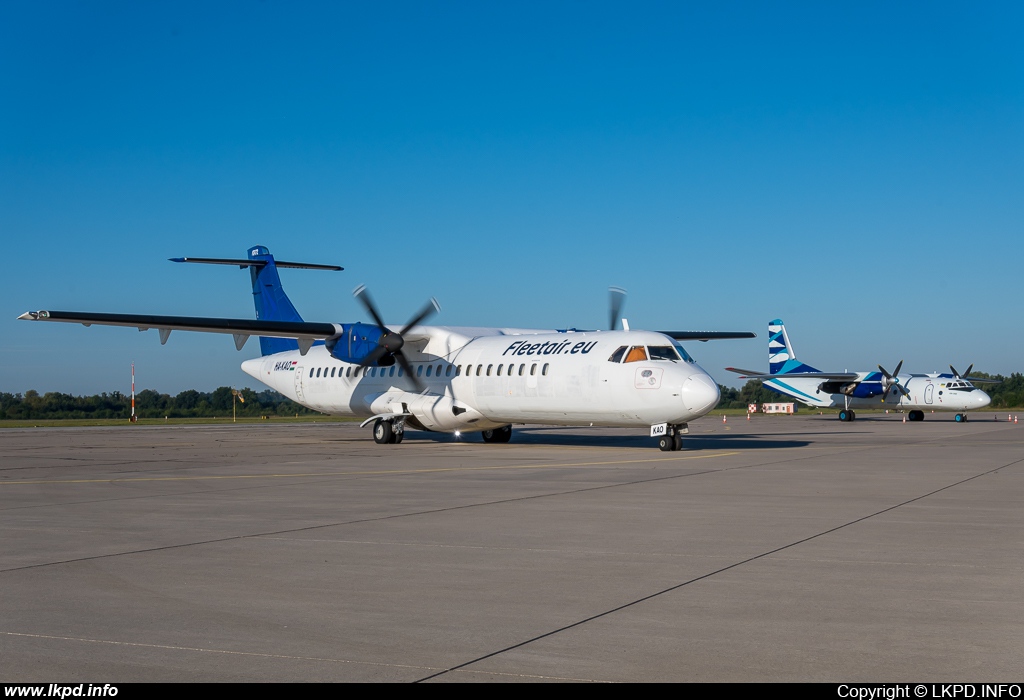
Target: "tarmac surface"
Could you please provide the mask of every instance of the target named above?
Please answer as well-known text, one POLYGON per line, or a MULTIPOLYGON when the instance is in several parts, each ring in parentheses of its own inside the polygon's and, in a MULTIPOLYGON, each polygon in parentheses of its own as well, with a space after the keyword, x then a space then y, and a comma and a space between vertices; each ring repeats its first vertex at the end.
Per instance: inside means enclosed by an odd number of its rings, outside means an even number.
POLYGON ((0 680, 7 682, 257 681, 452 682, 648 681, 1020 682, 1024 645, 1024 428, 986 411, 956 425, 951 414, 929 414, 924 423, 903 423, 899 415, 864 416, 846 425, 829 416, 706 418, 692 424, 683 452, 660 453, 652 439, 629 430, 519 427, 507 446, 412 432, 402 445, 381 446, 354 424, 17 429, 0 431, 0 680))

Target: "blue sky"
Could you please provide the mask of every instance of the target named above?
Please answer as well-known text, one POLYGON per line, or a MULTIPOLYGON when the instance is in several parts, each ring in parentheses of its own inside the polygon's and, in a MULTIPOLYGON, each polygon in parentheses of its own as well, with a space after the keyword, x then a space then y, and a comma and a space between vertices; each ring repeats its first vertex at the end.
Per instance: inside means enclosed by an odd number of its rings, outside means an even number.
POLYGON ((724 366, 766 369, 766 322, 783 317, 800 358, 823 369, 890 368, 903 358, 907 371, 943 370, 950 364, 1001 373, 1024 370, 1021 273, 1024 248, 1024 6, 1016 3, 489 3, 7 2, 0 4, 0 232, 10 260, 0 286, 0 391, 126 392, 129 364, 136 361, 139 387, 167 392, 253 384, 238 365, 259 351, 255 342, 236 352, 229 337, 178 333, 162 348, 154 331, 15 322, 24 310, 51 309, 252 317, 248 274, 235 268, 173 265, 173 256, 241 257, 249 245, 266 244, 279 259, 343 264, 344 273, 283 270, 284 286, 307 321, 369 320, 350 295, 356 284, 367 283, 388 320, 398 325, 436 295, 444 324, 603 328, 609 284, 629 290, 625 314, 633 328, 755 330, 757 340, 694 344, 690 353, 723 384, 741 385, 724 366))

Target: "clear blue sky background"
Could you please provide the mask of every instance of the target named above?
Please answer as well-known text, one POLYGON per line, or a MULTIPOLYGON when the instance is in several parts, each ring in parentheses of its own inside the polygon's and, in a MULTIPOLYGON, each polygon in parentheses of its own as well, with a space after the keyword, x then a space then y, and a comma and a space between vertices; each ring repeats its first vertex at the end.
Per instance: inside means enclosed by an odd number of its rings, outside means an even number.
POLYGON ((177 333, 161 348, 155 331, 15 322, 24 310, 55 309, 252 317, 248 274, 236 268, 173 265, 172 255, 240 257, 251 244, 266 244, 280 259, 343 264, 344 273, 283 271, 285 287, 307 321, 367 321, 350 290, 366 282, 388 319, 400 324, 434 294, 444 307, 436 322, 454 325, 605 326, 609 284, 629 289, 625 314, 633 328, 755 330, 758 340, 692 344, 691 354, 722 383, 741 385, 723 366, 766 368, 766 323, 783 317, 801 359, 824 369, 872 369, 879 363, 922 372, 958 366, 1005 373, 1024 370, 1022 312, 1024 184, 1024 4, 1008 3, 359 2, 5 2, 0 5, 0 230, 7 259, 0 288, 0 391, 126 392, 131 361, 137 363, 138 387, 168 392, 254 384, 237 366, 259 351, 254 341, 238 354, 228 336, 177 333))

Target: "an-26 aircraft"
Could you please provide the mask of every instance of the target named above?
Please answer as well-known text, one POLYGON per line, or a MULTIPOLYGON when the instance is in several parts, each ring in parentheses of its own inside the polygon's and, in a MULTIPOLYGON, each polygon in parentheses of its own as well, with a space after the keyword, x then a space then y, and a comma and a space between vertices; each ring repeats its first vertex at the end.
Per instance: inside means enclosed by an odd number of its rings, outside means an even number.
POLYGON ((251 335, 259 336, 262 357, 242 362, 243 371, 296 402, 323 413, 365 417, 378 444, 400 443, 407 428, 450 433, 480 431, 485 442, 508 442, 513 424, 584 425, 649 428, 662 450, 678 450, 689 423, 716 407, 720 396, 717 384, 691 357, 678 341, 756 337, 751 332, 645 331, 615 330, 624 294, 613 289, 610 331, 550 330, 429 326, 422 322, 440 308, 434 299, 398 332, 387 327, 363 286, 354 291, 374 323, 315 323, 303 321, 282 289, 277 268, 337 270, 341 267, 276 261, 265 246, 252 246, 245 259, 173 258, 177 262, 235 265, 250 270, 257 320, 52 311, 27 312, 19 319, 158 329, 163 344, 173 330, 183 330, 232 334, 239 351, 251 335))
POLYGON ((782 320, 772 320, 768 326, 769 373, 733 368, 725 368, 746 378, 761 380, 766 387, 810 406, 826 408, 842 407, 838 415, 841 421, 852 421, 857 417, 854 408, 891 408, 908 411, 907 418, 911 421, 923 421, 925 410, 956 411, 955 422, 966 422, 966 411, 984 408, 991 400, 987 393, 973 386, 972 382, 990 383, 994 380, 968 377, 973 367, 973 363, 962 376, 951 366, 951 374, 900 374, 903 362, 899 362, 891 374, 880 365, 877 372, 822 372, 797 360, 782 320))

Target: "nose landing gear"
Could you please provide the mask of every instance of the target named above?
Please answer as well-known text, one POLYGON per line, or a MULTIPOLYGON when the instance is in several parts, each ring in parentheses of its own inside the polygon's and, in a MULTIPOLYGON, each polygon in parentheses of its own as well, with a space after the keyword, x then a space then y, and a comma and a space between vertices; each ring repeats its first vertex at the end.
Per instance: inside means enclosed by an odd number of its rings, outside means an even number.
POLYGON ((682 434, 688 433, 688 424, 682 424, 680 425, 672 425, 668 426, 667 433, 659 438, 658 446, 661 451, 678 451, 682 449, 682 434))

